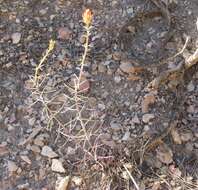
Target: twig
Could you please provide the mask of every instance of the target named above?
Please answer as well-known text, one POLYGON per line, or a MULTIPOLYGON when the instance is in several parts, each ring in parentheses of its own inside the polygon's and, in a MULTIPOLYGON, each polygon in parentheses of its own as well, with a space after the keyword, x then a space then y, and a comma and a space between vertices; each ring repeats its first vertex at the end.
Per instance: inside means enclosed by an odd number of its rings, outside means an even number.
POLYGON ((136 189, 136 190, 140 190, 139 186, 138 185, 133 177, 125 165, 124 163, 123 166, 129 176, 133 183, 136 189))

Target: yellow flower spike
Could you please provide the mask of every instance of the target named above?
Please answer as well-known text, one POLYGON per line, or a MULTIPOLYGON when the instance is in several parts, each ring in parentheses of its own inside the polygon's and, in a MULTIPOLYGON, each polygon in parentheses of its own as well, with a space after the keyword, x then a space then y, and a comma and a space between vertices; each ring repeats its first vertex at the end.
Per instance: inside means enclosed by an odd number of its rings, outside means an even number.
POLYGON ((86 9, 83 13, 82 16, 84 24, 88 27, 90 27, 93 17, 93 14, 91 10, 90 9, 86 9))
POLYGON ((54 49, 55 44, 55 40, 53 40, 51 39, 49 43, 49 45, 48 50, 51 51, 54 49))

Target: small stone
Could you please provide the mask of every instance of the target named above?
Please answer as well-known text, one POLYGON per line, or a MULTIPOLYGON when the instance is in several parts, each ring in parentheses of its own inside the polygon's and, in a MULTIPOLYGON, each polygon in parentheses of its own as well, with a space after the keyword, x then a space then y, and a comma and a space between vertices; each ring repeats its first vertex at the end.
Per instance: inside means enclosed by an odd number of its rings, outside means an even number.
POLYGON ((29 183, 23 183, 25 184, 21 184, 17 185, 17 189, 20 190, 29 189, 29 183))
POLYGON ((52 171, 61 173, 65 173, 66 171, 63 166, 61 161, 57 159, 52 159, 52 163, 51 167, 52 171))
POLYGON ((56 190, 67 190, 68 188, 68 187, 70 180, 70 176, 67 176, 63 178, 61 176, 61 178, 57 180, 56 185, 56 190))
POLYGON ((57 154, 53 151, 51 147, 47 146, 45 146, 42 148, 41 155, 45 156, 49 158, 54 158, 58 157, 58 154, 57 154))
POLYGON ((113 120, 110 124, 111 128, 115 131, 117 131, 121 129, 121 125, 118 123, 114 121, 113 120))
POLYGON ((128 73, 130 73, 130 71, 133 66, 131 63, 132 62, 126 61, 121 61, 120 68, 123 72, 128 73))
POLYGON ((74 155, 75 153, 75 149, 69 146, 67 149, 67 155, 74 155))
POLYGON ((101 73, 106 73, 107 71, 107 67, 103 64, 99 64, 98 67, 98 72, 101 73))
POLYGON ((20 42, 21 38, 21 33, 17 32, 15 34, 14 32, 11 36, 12 42, 14 44, 18 44, 20 42))
POLYGON ((42 139, 38 137, 38 139, 37 137, 34 141, 34 144, 38 146, 43 147, 44 145, 43 139, 42 139))
POLYGON ((112 56, 115 61, 120 61, 121 60, 121 56, 122 56, 121 52, 114 52, 112 56))
POLYGON ((72 32, 67 28, 66 27, 62 27, 58 29, 58 38, 64 40, 69 40, 71 37, 72 32))
POLYGON ((33 117, 29 119, 28 122, 30 126, 33 126, 35 122, 36 119, 33 117))
POLYGON ((31 160, 27 157, 29 156, 23 155, 19 156, 21 157, 21 159, 30 165, 31 164, 31 160))
POLYGON ((72 177, 72 179, 73 183, 74 182, 76 186, 80 186, 82 183, 82 178, 78 177, 79 176, 76 176, 72 177))
POLYGON ((7 149, 7 144, 5 141, 5 144, 3 143, 0 144, 0 157, 2 157, 8 154, 9 152, 8 147, 7 149))
POLYGON ((154 114, 144 114, 142 118, 142 119, 144 123, 148 123, 155 117, 154 114))
POLYGON ((131 122, 136 124, 140 124, 140 121, 137 115, 136 115, 132 118, 131 122))
POLYGON ((175 144, 182 144, 181 136, 180 135, 177 130, 173 128, 171 131, 171 135, 175 144))
POLYGON ((144 126, 144 131, 147 132, 150 130, 150 127, 147 125, 144 126))
POLYGON ((15 162, 9 160, 7 164, 7 166, 8 170, 11 175, 15 172, 17 171, 18 167, 15 162))
POLYGON ((30 150, 34 152, 35 153, 40 153, 41 152, 40 148, 36 145, 32 145, 30 148, 30 150))
POLYGON ((159 190, 161 187, 161 183, 159 181, 155 181, 152 186, 152 190, 159 190))
POLYGON ((130 136, 130 132, 128 131, 126 132, 125 132, 124 136, 122 138, 123 141, 125 141, 129 140, 130 136))
POLYGON ((192 114, 195 113, 195 109, 194 105, 191 105, 187 107, 187 112, 192 114))
POLYGON ((45 15, 47 13, 47 9, 42 9, 40 11, 39 9, 39 13, 42 15, 45 15))
POLYGON ((181 133, 181 139, 184 143, 185 142, 192 140, 193 136, 194 135, 190 132, 185 132, 187 133, 181 133))
POLYGON ((14 130, 15 129, 14 126, 8 124, 8 128, 7 128, 9 132, 14 130))
POLYGON ((130 177, 127 171, 124 170, 121 175, 123 179, 128 180, 130 180, 130 177))
POLYGON ((195 90, 195 86, 192 81, 187 85, 187 88, 188 92, 191 92, 195 90))
POLYGON ((115 76, 114 79, 115 83, 120 83, 121 79, 121 77, 119 76, 115 76))

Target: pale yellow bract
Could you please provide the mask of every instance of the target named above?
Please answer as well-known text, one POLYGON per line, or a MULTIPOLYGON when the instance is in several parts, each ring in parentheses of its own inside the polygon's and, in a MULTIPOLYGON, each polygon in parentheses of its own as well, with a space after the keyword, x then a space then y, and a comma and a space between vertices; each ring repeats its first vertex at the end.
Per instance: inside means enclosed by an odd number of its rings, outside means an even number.
POLYGON ((90 9, 86 9, 83 13, 82 17, 83 19, 83 21, 88 28, 91 24, 93 18, 93 14, 91 10, 90 9))

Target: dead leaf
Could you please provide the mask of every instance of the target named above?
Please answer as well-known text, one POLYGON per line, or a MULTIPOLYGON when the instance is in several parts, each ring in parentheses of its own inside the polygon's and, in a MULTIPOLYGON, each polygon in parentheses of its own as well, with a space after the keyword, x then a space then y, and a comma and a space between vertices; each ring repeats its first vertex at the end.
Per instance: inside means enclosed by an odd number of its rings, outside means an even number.
POLYGON ((145 95, 144 99, 143 99, 141 107, 142 107, 142 112, 144 113, 148 112, 149 108, 149 106, 155 103, 156 99, 155 95, 152 93, 145 95))
POLYGON ((165 164, 169 164, 173 162, 173 154, 171 149, 165 144, 161 144, 157 149, 157 157, 161 162, 165 164))

